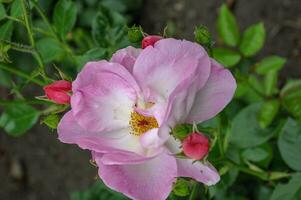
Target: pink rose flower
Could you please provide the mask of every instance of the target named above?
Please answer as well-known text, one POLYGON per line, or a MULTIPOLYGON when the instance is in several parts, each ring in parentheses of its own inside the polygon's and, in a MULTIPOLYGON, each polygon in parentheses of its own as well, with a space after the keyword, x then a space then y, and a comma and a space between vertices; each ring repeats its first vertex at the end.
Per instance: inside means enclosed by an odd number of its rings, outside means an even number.
POLYGON ((56 81, 51 84, 48 85, 43 88, 47 98, 53 101, 58 104, 69 104, 70 102, 70 96, 67 92, 71 92, 72 88, 71 89, 72 85, 71 82, 70 82, 63 80, 58 80, 60 81, 56 81))
POLYGON ((155 43, 160 40, 164 38, 163 37, 156 35, 149 35, 151 36, 144 37, 142 41, 142 49, 144 49, 149 46, 154 46, 155 43))
POLYGON ((208 138, 205 135, 198 133, 195 132, 191 134, 186 138, 184 139, 183 144, 183 150, 184 154, 188 157, 196 160, 200 160, 204 158, 208 153, 209 149, 209 142, 208 138))
POLYGON ((149 46, 142 50, 130 47, 117 51, 113 56, 110 62, 104 60, 96 62, 88 62, 72 84, 71 111, 65 114, 58 127, 59 140, 65 143, 76 144, 83 149, 90 150, 94 159, 99 167, 99 176, 108 187, 120 192, 133 199, 142 200, 162 200, 167 198, 177 177, 190 177, 207 185, 213 185, 220 180, 219 174, 209 162, 196 162, 192 159, 184 159, 176 157, 175 154, 182 152, 181 143, 170 135, 171 130, 176 124, 185 123, 201 122, 212 118, 228 104, 233 96, 236 86, 235 80, 229 71, 215 61, 210 59, 203 47, 195 43, 183 40, 170 39, 158 40, 153 46, 149 46))

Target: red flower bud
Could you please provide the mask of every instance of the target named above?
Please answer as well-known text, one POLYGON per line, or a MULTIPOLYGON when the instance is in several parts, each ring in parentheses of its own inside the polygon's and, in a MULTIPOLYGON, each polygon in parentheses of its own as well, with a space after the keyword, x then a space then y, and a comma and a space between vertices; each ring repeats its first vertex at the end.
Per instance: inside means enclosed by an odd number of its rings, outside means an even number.
POLYGON ((183 144, 183 149, 184 153, 187 157, 192 158, 196 160, 199 160, 205 157, 207 154, 209 150, 209 139, 203 134, 194 132, 184 139, 183 144))
POLYGON ((70 97, 68 93, 69 92, 71 91, 72 87, 72 83, 64 80, 58 80, 60 81, 56 81, 51 84, 48 85, 43 88, 47 97, 51 100, 58 104, 69 104, 70 102, 70 97))
POLYGON ((146 48, 146 47, 151 45, 152 46, 158 41, 162 39, 163 39, 163 37, 156 35, 149 35, 151 36, 144 37, 142 41, 142 49, 146 48))

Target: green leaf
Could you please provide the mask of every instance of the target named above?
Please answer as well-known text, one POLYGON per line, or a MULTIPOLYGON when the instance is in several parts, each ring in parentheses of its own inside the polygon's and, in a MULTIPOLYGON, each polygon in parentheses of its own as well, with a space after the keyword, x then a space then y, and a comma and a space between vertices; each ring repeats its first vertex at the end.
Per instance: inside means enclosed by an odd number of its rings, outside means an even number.
POLYGON ((63 55, 63 51, 64 51, 61 46, 55 39, 51 38, 43 38, 38 41, 37 41, 36 45, 37 49, 41 55, 44 62, 45 63, 58 59, 63 55))
POLYGON ((255 199, 260 200, 266 200, 270 199, 270 198, 272 191, 270 188, 264 185, 260 185, 258 190, 257 191, 257 196, 256 194, 257 198, 255 199))
POLYGON ((222 175, 221 180, 215 185, 209 187, 209 192, 211 197, 216 197, 213 199, 219 199, 219 200, 223 199, 224 200, 226 194, 225 194, 229 187, 230 187, 233 185, 239 174, 239 170, 236 168, 232 166, 229 166, 230 170, 224 175, 222 175))
POLYGON ((301 174, 299 173, 297 173, 293 175, 291 179, 287 184, 283 184, 279 183, 276 187, 271 196, 270 200, 300 200, 301 196, 301 174))
POLYGON ((258 122, 257 118, 257 114, 262 104, 260 103, 255 103, 257 104, 252 104, 246 107, 239 112, 234 118, 232 122, 232 133, 230 137, 230 143, 234 144, 238 147, 243 148, 251 147, 259 145, 265 142, 270 138, 273 136, 273 131, 270 129, 265 129, 261 128, 258 122))
POLYGON ((74 192, 71 195, 71 200, 130 200, 121 194, 113 191, 106 187, 102 182, 99 182, 93 186, 92 187, 82 191, 74 192))
POLYGON ((291 168, 300 172, 301 168, 301 125, 299 124, 294 120, 290 118, 286 121, 286 122, 280 133, 278 140, 278 147, 281 155, 286 164, 291 168))
POLYGON ((75 3, 70 0, 59 0, 55 6, 53 16, 53 22, 56 29, 62 39, 66 39, 65 38, 68 32, 70 32, 73 28, 75 24, 77 15, 77 7, 75 3))
POLYGON ((192 126, 188 124, 178 124, 178 126, 177 124, 173 130, 172 128, 172 132, 175 137, 181 140, 185 139, 192 131, 192 126))
POLYGON ((45 119, 43 119, 42 123, 46 124, 48 127, 52 129, 56 129, 58 124, 60 120, 59 116, 55 114, 50 114, 52 115, 48 115, 45 119))
POLYGON ((189 185, 189 181, 184 180, 186 179, 179 178, 175 184, 174 183, 173 189, 173 193, 178 196, 183 197, 188 196, 190 193, 189 185))
POLYGON ((12 35, 13 29, 13 23, 12 21, 8 21, 6 22, 2 25, 0 27, 0 40, 10 40, 12 35))
POLYGON ((100 60, 105 58, 107 53, 105 49, 103 48, 95 48, 88 51, 84 54, 76 57, 77 65, 77 69, 79 72, 82 68, 87 62, 100 60))
POLYGON ((286 59, 278 56, 271 56, 263 59, 256 65, 255 69, 258 74, 264 75, 271 71, 279 71, 284 65, 286 61, 286 59))
POLYGON ((22 16, 23 14, 22 4, 22 0, 14 0, 11 6, 10 15, 14 17, 18 17, 17 18, 22 16))
POLYGON ((130 42, 135 43, 141 42, 143 38, 143 34, 142 33, 143 31, 141 27, 139 26, 133 25, 132 27, 128 28, 128 32, 127 35, 130 42))
POLYGON ((276 172, 270 172, 270 175, 269 180, 276 180, 289 177, 291 176, 291 174, 284 172, 280 172, 274 171, 276 172))
POLYGON ((249 27, 243 34, 241 43, 240 44, 240 50, 245 57, 249 57, 252 56, 258 52, 263 46, 265 39, 265 34, 266 36, 265 29, 263 23, 259 23, 249 27))
POLYGON ((6 15, 5 7, 4 7, 2 3, 0 3, 0 20, 4 19, 6 15))
POLYGON ((276 71, 271 71, 267 73, 264 78, 265 94, 266 96, 270 96, 277 93, 278 91, 277 85, 278 79, 278 72, 276 71))
POLYGON ((239 28, 237 22, 235 18, 228 8, 225 4, 223 4, 220 9, 220 12, 217 21, 217 27, 218 33, 220 37, 225 43, 226 44, 230 46, 235 46, 238 44, 240 36, 239 32, 239 28))
POLYGON ((280 104, 281 103, 277 100, 271 100, 264 102, 261 107, 258 114, 258 118, 257 118, 261 127, 264 128, 268 127, 273 121, 279 110, 280 104))
POLYGON ((245 92, 241 98, 245 101, 250 104, 253 103, 263 101, 264 88, 261 86, 263 85, 262 81, 258 79, 258 77, 251 75, 249 75, 245 77, 242 83, 244 84, 243 92, 245 92))
POLYGON ((126 22, 124 17, 123 17, 118 13, 112 11, 104 7, 101 7, 100 10, 95 17, 92 23, 92 32, 93 38, 95 41, 100 47, 107 48, 109 56, 118 49, 119 49, 128 45, 129 45, 126 28, 126 22))
POLYGON ((251 148, 244 150, 242 154, 243 158, 244 158, 250 161, 254 162, 258 162, 264 160, 269 157, 269 152, 267 152, 264 148, 260 147, 254 147, 256 148, 251 148))
POLYGON ((25 104, 16 104, 8 107, 7 108, 3 113, 0 118, 0 127, 2 127, 9 135, 17 137, 22 135, 32 127, 37 121, 40 113, 37 110, 30 106, 25 104))
MULTIPOLYGON (((0 81, 0 86, 6 87, 7 88, 11 86, 11 82, 12 78, 10 74, 5 71, 1 70, 0 71, 0 78, 1 76, 0 81)), ((1 61, 1 56, 0 59, 1 61)))
POLYGON ((213 58, 214 58, 219 62, 226 67, 231 67, 235 65, 240 61, 241 57, 241 55, 237 52, 229 49, 221 48, 214 48, 213 51, 213 58))
POLYGON ((297 119, 301 122, 301 80, 295 80, 286 84, 284 88, 281 90, 280 95, 282 101, 282 105, 297 119))

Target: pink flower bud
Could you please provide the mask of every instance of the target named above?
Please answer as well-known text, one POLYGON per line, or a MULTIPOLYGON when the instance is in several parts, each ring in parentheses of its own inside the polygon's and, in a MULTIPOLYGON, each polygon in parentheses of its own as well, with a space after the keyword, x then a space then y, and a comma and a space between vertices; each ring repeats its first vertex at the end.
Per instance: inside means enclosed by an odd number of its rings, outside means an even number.
POLYGON ((187 157, 192 158, 196 160, 200 160, 206 156, 209 150, 209 141, 207 137, 203 134, 194 132, 184 139, 183 144, 183 149, 184 153, 187 157))
POLYGON ((163 37, 156 35, 149 35, 151 36, 144 37, 142 41, 142 49, 146 48, 146 47, 151 45, 152 46, 158 41, 162 39, 163 39, 163 37))
POLYGON ((48 85, 43 88, 47 97, 51 100, 58 104, 69 104, 70 102, 70 95, 67 93, 71 91, 72 87, 72 83, 64 80, 58 80, 60 81, 56 81, 51 84, 48 85))

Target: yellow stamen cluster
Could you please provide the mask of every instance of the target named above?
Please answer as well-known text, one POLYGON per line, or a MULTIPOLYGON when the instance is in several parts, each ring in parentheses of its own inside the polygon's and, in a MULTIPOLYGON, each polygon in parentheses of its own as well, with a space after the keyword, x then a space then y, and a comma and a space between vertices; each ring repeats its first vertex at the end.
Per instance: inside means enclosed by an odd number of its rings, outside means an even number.
POLYGON ((144 133, 153 128, 158 128, 158 124, 155 118, 154 117, 150 117, 144 116, 135 111, 134 110, 131 114, 131 119, 129 122, 129 124, 131 128, 131 134, 138 136, 139 136, 144 133))

